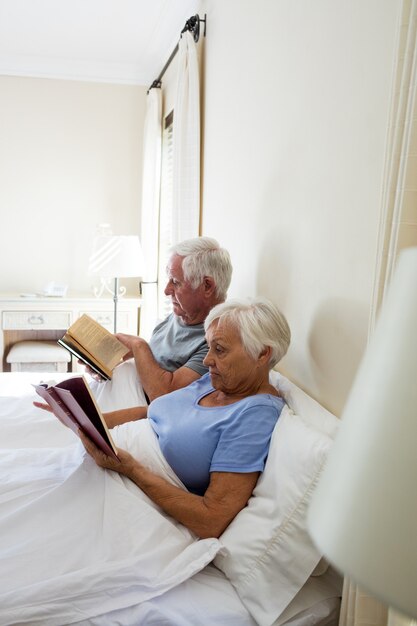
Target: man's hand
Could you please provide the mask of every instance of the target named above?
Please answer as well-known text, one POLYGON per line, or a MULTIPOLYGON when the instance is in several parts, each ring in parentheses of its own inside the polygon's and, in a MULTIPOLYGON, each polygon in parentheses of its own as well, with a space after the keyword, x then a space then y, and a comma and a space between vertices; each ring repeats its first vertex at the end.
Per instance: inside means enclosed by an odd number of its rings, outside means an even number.
POLYGON ((83 366, 85 370, 85 372, 95 380, 100 383, 105 381, 105 380, 100 374, 96 372, 88 365, 84 362, 79 359, 77 361, 78 365, 83 366))
POLYGON ((148 348, 148 343, 144 339, 134 335, 130 335, 122 333, 118 333, 114 336, 129 349, 129 353, 128 353, 123 357, 123 361, 129 360, 129 359, 133 358, 134 354, 134 349, 142 345, 146 345, 148 348))

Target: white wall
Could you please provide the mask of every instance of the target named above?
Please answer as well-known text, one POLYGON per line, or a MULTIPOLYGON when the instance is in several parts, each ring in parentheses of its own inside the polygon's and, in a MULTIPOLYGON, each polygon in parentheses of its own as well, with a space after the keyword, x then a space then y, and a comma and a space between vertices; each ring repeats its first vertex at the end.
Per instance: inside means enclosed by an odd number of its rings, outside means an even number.
MULTIPOLYGON (((235 265, 231 296, 263 294, 277 302, 287 316, 293 331, 292 347, 281 369, 335 413, 341 411, 366 341, 374 275, 393 66, 400 0, 253 0, 202 0, 199 14, 208 13, 203 59, 203 234, 215 236, 230 250, 235 265)), ((91 283, 84 269, 95 224, 110 220, 116 233, 138 232, 140 223, 141 145, 146 88, 33 79, 0 77, 0 209, 3 223, 0 232, 1 291, 40 289, 48 280, 67 281, 74 290, 89 291, 91 283)))
POLYGON ((0 291, 38 291, 50 280, 67 283, 73 291, 90 292, 91 280, 86 270, 93 235, 97 224, 108 221, 116 234, 139 233, 142 161, 142 143, 146 87, 24 78, 0 77, 0 211, 1 216, 0 243, 0 291))
POLYGON ((230 250, 235 268, 231 296, 262 294, 274 300, 287 316, 293 331, 292 348, 282 364, 282 370, 336 414, 341 411, 366 342, 374 276, 386 138, 391 92, 393 63, 400 4, 397 0, 296 0, 206 0, 199 13, 207 12, 207 36, 205 42, 203 216, 203 234, 215 236, 230 250))

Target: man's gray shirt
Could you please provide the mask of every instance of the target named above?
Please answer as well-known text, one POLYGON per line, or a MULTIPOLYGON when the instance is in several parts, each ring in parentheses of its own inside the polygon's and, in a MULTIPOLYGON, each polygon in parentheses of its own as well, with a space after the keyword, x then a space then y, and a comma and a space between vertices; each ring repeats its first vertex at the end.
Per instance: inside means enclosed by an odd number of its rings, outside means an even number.
POLYGON ((187 367, 202 375, 208 371, 207 367, 203 365, 203 360, 208 352, 208 348, 205 338, 204 324, 190 325, 185 325, 178 316, 172 313, 154 328, 149 344, 152 352, 155 359, 162 368, 172 372, 183 366, 187 367))

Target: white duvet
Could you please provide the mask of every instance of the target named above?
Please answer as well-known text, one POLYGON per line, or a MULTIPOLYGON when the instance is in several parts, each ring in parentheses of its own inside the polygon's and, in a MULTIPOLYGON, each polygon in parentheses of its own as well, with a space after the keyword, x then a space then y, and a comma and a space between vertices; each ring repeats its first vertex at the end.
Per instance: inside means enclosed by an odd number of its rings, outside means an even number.
MULTIPOLYGON (((216 539, 198 540, 184 527, 162 513, 132 482, 116 473, 101 469, 87 456, 75 435, 61 425, 53 416, 32 407, 33 393, 28 383, 27 395, 14 398, 0 398, 0 624, 66 625, 148 600, 174 587, 205 567, 220 549, 220 543, 216 539)), ((170 481, 180 484, 160 453, 157 441, 146 419, 112 430, 116 444, 128 450, 170 481)))

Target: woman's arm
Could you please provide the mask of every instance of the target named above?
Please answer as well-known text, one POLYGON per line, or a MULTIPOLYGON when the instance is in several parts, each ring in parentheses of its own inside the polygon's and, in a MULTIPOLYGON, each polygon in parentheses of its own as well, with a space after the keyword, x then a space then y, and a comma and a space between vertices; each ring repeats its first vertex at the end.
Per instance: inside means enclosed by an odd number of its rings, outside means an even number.
POLYGON ((143 419, 147 417, 147 406, 140 406, 126 409, 122 409, 110 412, 103 413, 103 417, 109 429, 127 422, 143 419))
POLYGON ((102 452, 81 432, 80 437, 87 451, 99 466, 118 472, 128 477, 134 482, 157 504, 168 514, 187 527, 200 538, 219 537, 237 514, 247 503, 257 482, 259 472, 244 473, 214 472, 210 476, 210 482, 204 496, 197 496, 173 485, 164 479, 156 475, 143 466, 124 450, 118 449, 119 461, 113 459, 102 452))
MULTIPOLYGON (((141 406, 139 407, 135 407, 103 413, 103 417, 109 429, 119 425, 128 422, 146 418, 148 406, 141 406)), ((49 412, 53 412, 52 408, 48 404, 36 401, 34 401, 32 405, 49 412)))
POLYGON ((173 486, 164 480, 141 467, 135 467, 129 477, 156 503, 168 514, 186 526, 200 538, 219 537, 241 509, 245 507, 252 493, 258 479, 259 472, 245 473, 217 472, 211 473, 209 486, 203 496, 195 495, 173 486))

